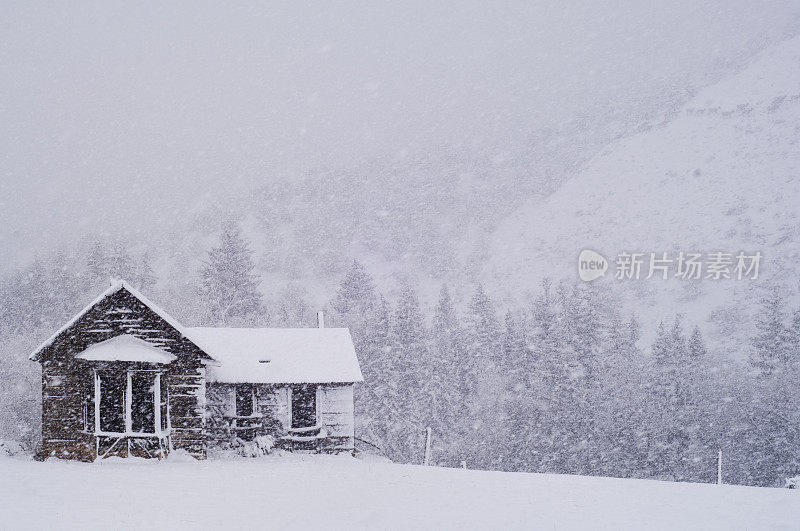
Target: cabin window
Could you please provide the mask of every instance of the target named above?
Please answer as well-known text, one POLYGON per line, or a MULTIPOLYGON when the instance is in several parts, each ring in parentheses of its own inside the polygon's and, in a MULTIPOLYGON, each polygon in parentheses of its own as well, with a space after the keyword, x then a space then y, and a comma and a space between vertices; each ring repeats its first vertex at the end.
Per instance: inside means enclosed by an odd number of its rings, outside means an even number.
POLYGON ((155 375, 151 373, 141 372, 132 372, 131 377, 131 423, 132 431, 136 433, 155 433, 155 392, 154 385, 155 375))
POLYGON ((163 406, 165 389, 160 388, 160 374, 152 371, 97 371, 95 381, 96 401, 95 405, 96 427, 97 432, 118 434, 131 433, 149 434, 156 433, 156 428, 165 429, 166 411, 163 406))
POLYGON ((316 426, 316 386, 310 385, 297 385, 292 387, 291 392, 291 418, 292 428, 306 428, 316 426))
POLYGON ((127 384, 127 375, 125 372, 117 373, 104 372, 99 375, 99 425, 100 431, 105 432, 121 433, 125 431, 125 422, 126 416, 125 405, 125 396, 127 384))
POLYGON ((254 392, 252 385, 240 384, 236 386, 235 397, 236 416, 241 417, 252 416, 254 412, 254 392))

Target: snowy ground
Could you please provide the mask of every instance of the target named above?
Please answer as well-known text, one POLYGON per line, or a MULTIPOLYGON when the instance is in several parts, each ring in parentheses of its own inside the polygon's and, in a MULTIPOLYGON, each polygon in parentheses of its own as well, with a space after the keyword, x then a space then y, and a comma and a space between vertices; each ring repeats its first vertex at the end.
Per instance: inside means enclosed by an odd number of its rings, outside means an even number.
POLYGON ((566 476, 473 471, 402 465, 337 456, 273 456, 256 460, 181 462, 109 461, 97 464, 0 459, 0 529, 82 528, 147 529, 219 528, 240 529, 289 527, 296 529, 545 528, 549 529, 654 528, 797 529, 800 524, 800 492, 792 490, 566 476))

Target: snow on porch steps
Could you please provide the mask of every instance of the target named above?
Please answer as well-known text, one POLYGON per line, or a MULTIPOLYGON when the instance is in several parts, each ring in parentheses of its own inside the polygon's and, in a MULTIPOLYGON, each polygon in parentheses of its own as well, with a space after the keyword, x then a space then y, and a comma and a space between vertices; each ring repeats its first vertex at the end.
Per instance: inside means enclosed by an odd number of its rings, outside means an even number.
POLYGON ((797 529, 800 512, 800 493, 790 490, 586 477, 493 472, 413 466, 357 460, 347 456, 273 456, 253 460, 174 462, 121 460, 92 464, 52 461, 43 463, 0 458, 0 528, 29 529, 53 528, 80 529, 118 528, 213 529, 277 528, 306 529, 469 529, 492 528, 519 529, 797 529))

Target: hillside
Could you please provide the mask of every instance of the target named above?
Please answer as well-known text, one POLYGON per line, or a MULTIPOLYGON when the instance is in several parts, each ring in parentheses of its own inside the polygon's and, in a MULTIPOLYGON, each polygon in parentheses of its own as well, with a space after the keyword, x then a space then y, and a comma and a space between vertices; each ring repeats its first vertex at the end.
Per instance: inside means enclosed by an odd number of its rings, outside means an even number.
POLYGON ((615 142, 592 160, 574 177, 548 198, 532 200, 505 220, 493 237, 484 274, 493 288, 509 297, 521 286, 534 287, 543 276, 577 278, 577 256, 586 247, 602 253, 611 263, 612 269, 598 282, 623 293, 630 307, 643 316, 646 334, 658 320, 677 311, 702 324, 712 312, 718 312, 715 326, 706 325, 707 332, 731 339, 731 332, 746 331, 747 312, 741 308, 770 281, 785 282, 790 289, 795 290, 800 256, 800 69, 800 38, 793 38, 767 50, 745 70, 698 93, 682 110, 658 123, 643 125, 637 133, 615 142), (761 252, 764 256, 758 281, 614 280, 613 262, 620 252, 761 252))
POLYGON ((341 456, 289 456, 235 461, 175 462, 109 461, 97 464, 0 460, 0 497, 3 501, 0 527, 19 529, 71 528, 160 529, 251 529, 260 521, 266 528, 319 529, 509 529, 552 528, 711 529, 757 528, 786 529, 795 527, 800 508, 800 496, 794 490, 569 476, 474 471, 392 464, 380 461, 363 461, 341 456))

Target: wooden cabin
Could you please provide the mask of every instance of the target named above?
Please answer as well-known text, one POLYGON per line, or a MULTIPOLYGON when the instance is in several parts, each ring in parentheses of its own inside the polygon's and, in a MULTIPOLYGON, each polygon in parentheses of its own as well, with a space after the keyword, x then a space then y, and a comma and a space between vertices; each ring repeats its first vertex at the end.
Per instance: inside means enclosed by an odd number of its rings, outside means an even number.
POLYGON ((119 280, 34 351, 30 358, 42 366, 42 445, 38 456, 91 461, 108 456, 162 457, 179 448, 202 460, 211 449, 269 437, 280 447, 295 451, 353 452, 354 446, 353 385, 363 380, 348 329, 319 327, 296 329, 247 328, 186 328, 126 283, 119 280))

